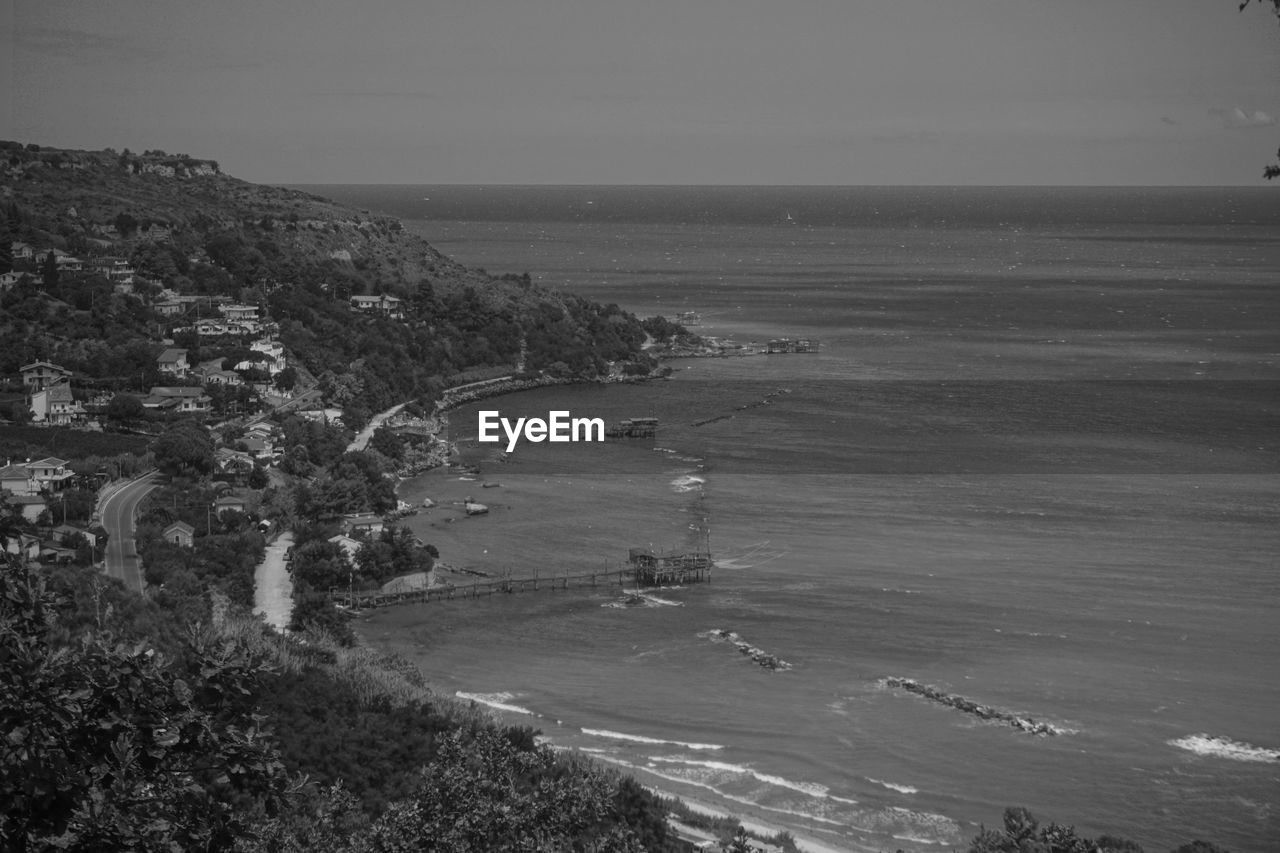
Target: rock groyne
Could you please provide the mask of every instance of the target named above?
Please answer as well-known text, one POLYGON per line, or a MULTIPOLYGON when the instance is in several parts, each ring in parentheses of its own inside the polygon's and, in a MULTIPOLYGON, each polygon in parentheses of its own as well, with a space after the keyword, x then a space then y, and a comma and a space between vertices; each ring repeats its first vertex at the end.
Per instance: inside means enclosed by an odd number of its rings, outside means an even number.
POLYGON ((897 677, 887 677, 883 683, 887 686, 904 690, 987 721, 1001 722, 1032 734, 1044 736, 1054 736, 1067 733, 1067 730, 1027 717, 1022 717, 1007 711, 978 703, 965 697, 947 692, 931 685, 923 684, 912 679, 897 677))

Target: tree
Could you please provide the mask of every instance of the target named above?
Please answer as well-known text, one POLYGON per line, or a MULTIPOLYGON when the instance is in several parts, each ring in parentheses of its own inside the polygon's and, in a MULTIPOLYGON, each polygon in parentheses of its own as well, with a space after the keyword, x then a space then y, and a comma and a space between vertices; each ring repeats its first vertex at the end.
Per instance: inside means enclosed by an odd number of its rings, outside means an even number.
POLYGON ((126 422, 141 420, 146 417, 146 409, 139 398, 131 395, 123 394, 116 394, 107 405, 104 413, 108 419, 115 421, 126 422))
POLYGON ((47 252, 42 263, 42 284, 46 290, 51 290, 57 287, 59 280, 59 272, 57 266, 56 254, 54 249, 50 248, 47 252))
POLYGON ((181 420, 164 432, 154 443, 152 448, 157 468, 170 476, 198 476, 212 472, 214 444, 206 429, 193 421, 181 420))
POLYGON ((184 679, 146 644, 118 645, 105 636, 88 636, 76 647, 53 648, 50 637, 60 602, 29 572, 8 559, 0 569, 0 703, 0 800, 0 846, 7 850, 229 850, 256 811, 275 808, 282 802, 287 782, 275 746, 256 718, 245 711, 243 698, 267 671, 262 659, 206 631, 190 630, 184 652, 192 661, 184 679))

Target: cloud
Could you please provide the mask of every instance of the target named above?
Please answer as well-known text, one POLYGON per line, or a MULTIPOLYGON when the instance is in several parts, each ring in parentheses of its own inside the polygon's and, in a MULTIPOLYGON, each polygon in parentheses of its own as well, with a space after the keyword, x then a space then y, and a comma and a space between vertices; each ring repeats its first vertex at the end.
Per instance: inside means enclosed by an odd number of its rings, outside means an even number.
POLYGON ((1235 107, 1230 109, 1219 107, 1210 109, 1211 114, 1219 116, 1222 120, 1224 127, 1234 129, 1248 129, 1269 127, 1277 125, 1277 120, 1262 110, 1256 110, 1250 113, 1239 107, 1235 107))
POLYGON ((1161 117, 1161 121, 1167 125, 1176 126, 1180 123, 1179 122, 1169 117, 1165 116, 1161 117))

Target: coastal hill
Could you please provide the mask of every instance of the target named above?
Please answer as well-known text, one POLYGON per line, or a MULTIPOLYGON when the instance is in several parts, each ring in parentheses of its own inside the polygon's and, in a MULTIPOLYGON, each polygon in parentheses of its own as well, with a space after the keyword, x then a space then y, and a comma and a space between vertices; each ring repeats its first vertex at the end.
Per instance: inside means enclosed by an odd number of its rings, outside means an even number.
POLYGON ((528 275, 495 277, 452 261, 391 218, 347 207, 303 191, 248 183, 222 173, 216 161, 158 152, 79 151, 0 141, 0 202, 2 206, 0 323, 8 346, 0 357, 0 373, 13 375, 22 364, 48 359, 74 372, 81 387, 111 392, 138 390, 164 346, 207 345, 211 340, 180 337, 198 315, 207 318, 220 301, 256 307, 300 369, 319 379, 327 400, 371 412, 414 398, 433 397, 443 388, 470 379, 521 372, 580 379, 649 373, 654 362, 640 350, 646 335, 633 315, 532 283, 528 275), (51 249, 56 254, 56 270, 42 263, 51 249))

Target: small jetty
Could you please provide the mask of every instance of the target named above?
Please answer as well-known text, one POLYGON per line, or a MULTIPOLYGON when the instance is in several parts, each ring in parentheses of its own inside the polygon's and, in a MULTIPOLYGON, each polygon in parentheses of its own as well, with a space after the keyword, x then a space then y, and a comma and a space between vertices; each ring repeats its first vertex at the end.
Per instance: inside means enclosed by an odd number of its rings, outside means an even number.
POLYGON ((624 590, 628 583, 634 583, 636 588, 682 585, 710 581, 714 562, 709 552, 702 551, 656 554, 647 549, 631 549, 625 567, 577 573, 545 573, 535 568, 531 576, 516 577, 509 571, 499 578, 476 570, 461 569, 455 570, 475 577, 472 581, 456 584, 451 582, 418 589, 401 591, 344 589, 339 587, 302 597, 327 597, 336 604, 352 610, 445 600, 466 599, 476 600, 501 593, 510 594, 541 590, 568 590, 572 588, 593 588, 615 586, 624 590))
POLYGON ((953 694, 931 685, 921 683, 912 679, 892 676, 886 678, 883 683, 889 687, 901 689, 946 706, 987 721, 1003 723, 1028 733, 1041 736, 1055 736, 1069 732, 1052 724, 1027 717, 1022 717, 1005 710, 978 703, 963 696, 953 694))
POLYGON ((656 436, 659 420, 655 417, 640 417, 624 419, 613 425, 606 428, 605 435, 609 438, 651 438, 656 436))
POLYGON ((812 338, 778 338, 769 340, 764 351, 768 354, 787 354, 818 353, 820 349, 820 340, 812 338))

